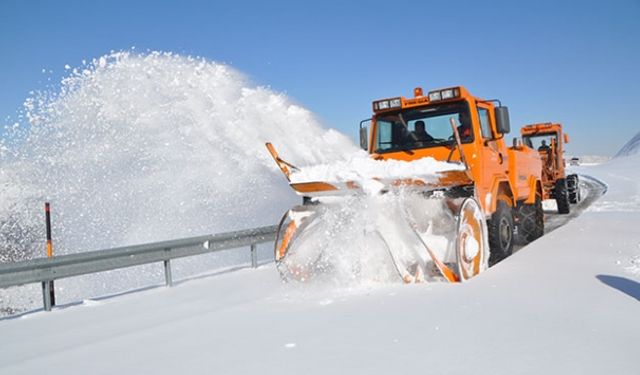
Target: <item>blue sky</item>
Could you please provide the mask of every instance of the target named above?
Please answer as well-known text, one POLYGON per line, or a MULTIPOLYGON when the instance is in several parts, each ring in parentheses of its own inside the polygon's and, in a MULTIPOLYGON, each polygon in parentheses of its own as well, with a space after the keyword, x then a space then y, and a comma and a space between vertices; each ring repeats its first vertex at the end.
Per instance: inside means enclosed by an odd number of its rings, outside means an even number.
POLYGON ((65 75, 64 65, 76 66, 114 50, 158 50, 194 55, 229 64, 248 75, 255 82, 285 93, 316 114, 326 126, 336 128, 356 138, 359 121, 370 116, 372 99, 411 94, 415 85, 428 89, 461 84, 480 97, 501 99, 510 108, 512 129, 531 122, 555 121, 564 123, 573 140, 568 151, 578 154, 612 154, 640 130, 640 121, 636 111, 640 97, 640 1, 526 1, 469 2, 465 1, 276 1, 53 1, 1 0, 0 11, 0 124, 13 123, 29 91, 46 89, 65 75))

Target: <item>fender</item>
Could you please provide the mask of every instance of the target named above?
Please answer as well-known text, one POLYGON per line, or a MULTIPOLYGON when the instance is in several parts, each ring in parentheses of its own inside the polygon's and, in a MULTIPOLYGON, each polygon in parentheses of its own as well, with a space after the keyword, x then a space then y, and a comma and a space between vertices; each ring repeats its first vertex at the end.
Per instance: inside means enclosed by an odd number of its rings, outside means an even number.
POLYGON ((491 190, 490 195, 485 196, 485 206, 489 209, 489 213, 495 212, 497 208, 497 204, 498 200, 504 201, 508 206, 512 207, 515 205, 514 196, 508 179, 504 178, 505 179, 495 179, 491 190))
POLYGON ((529 204, 534 204, 536 199, 536 195, 542 197, 541 182, 536 176, 530 176, 529 179, 528 183, 529 187, 529 193, 524 203, 529 204))

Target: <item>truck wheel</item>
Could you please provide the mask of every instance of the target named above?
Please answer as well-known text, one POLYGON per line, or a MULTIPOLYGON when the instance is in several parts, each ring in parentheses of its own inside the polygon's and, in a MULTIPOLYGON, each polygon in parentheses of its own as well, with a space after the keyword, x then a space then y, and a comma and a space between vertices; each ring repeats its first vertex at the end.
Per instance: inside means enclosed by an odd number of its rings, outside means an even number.
POLYGON ((536 196, 535 204, 521 204, 518 209, 518 217, 519 221, 517 225, 518 236, 517 237, 518 243, 525 244, 532 242, 544 234, 544 213, 540 196, 536 196))
POLYGON ((554 194, 557 205, 559 215, 560 214, 568 214, 570 211, 570 203, 568 191, 567 186, 567 181, 564 179, 558 179, 556 182, 554 194))
POLYGON ((573 174, 568 176, 567 177, 567 188, 569 196, 569 200, 571 204, 577 204, 581 200, 579 186, 579 179, 577 174, 573 174))
POLYGON ((513 249, 514 229, 514 224, 513 211, 504 201, 498 201, 496 210, 488 222, 488 229, 490 249, 490 255, 489 262, 490 266, 495 264, 512 254, 513 249))

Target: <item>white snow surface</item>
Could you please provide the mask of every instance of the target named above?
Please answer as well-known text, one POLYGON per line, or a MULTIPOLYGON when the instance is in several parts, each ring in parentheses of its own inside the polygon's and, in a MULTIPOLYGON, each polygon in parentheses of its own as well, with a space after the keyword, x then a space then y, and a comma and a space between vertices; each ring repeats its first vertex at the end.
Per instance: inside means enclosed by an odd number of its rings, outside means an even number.
POLYGON ((142 373, 147 374, 264 374, 325 374, 342 373, 385 374, 402 372, 444 374, 638 374, 640 369, 637 356, 640 333, 640 273, 634 271, 640 257, 640 207, 629 203, 640 199, 639 155, 620 158, 596 167, 578 167, 579 172, 607 182, 609 192, 580 216, 524 248, 480 276, 462 284, 374 284, 342 289, 315 284, 283 284, 271 263, 256 270, 246 269, 187 281, 172 288, 158 288, 56 309, 50 313, 38 312, 0 321, 0 374, 20 374, 86 374, 142 373))
POLYGON ((417 178, 428 179, 436 177, 438 172, 453 170, 464 170, 463 165, 438 161, 431 157, 425 157, 411 162, 399 160, 373 160, 364 150, 354 153, 344 160, 339 160, 332 163, 328 163, 303 167, 291 174, 291 182, 301 182, 322 181, 335 182, 358 181, 366 181, 376 178, 385 179, 408 178, 417 178))

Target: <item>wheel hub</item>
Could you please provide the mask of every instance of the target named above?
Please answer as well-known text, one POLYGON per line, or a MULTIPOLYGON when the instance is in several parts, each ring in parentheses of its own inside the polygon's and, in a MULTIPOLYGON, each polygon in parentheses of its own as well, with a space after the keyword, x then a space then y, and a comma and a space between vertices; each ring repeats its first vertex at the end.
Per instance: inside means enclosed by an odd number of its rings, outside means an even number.
POLYGON ((507 248, 511 242, 512 232, 511 227, 507 219, 503 217, 500 221, 499 231, 500 235, 500 241, 503 248, 507 248))

